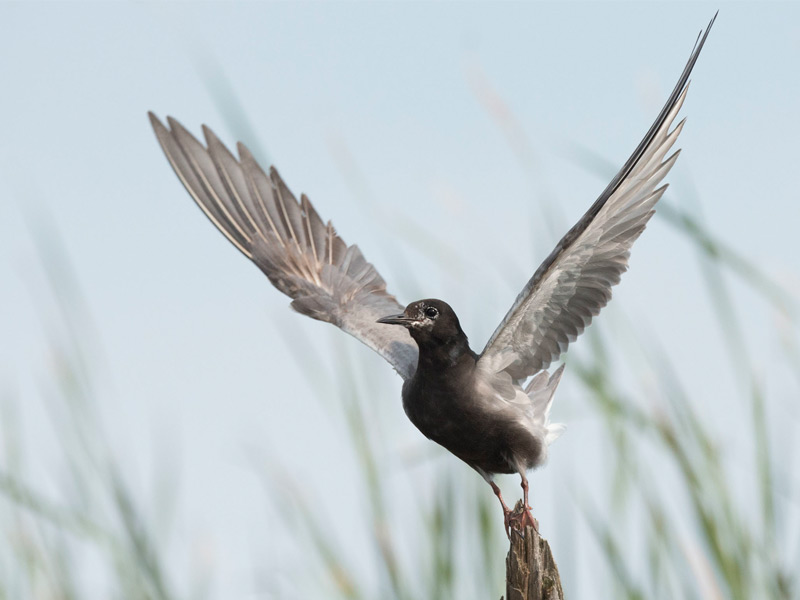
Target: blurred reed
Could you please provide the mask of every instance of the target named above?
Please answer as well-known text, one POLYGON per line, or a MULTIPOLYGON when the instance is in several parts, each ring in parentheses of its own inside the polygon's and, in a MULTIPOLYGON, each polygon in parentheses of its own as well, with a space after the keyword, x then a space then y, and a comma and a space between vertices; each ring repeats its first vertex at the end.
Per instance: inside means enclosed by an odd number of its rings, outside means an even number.
POLYGON ((97 597, 96 586, 87 584, 83 568, 89 563, 109 581, 105 597, 167 600, 173 597, 171 575, 164 570, 160 546, 165 540, 157 535, 156 522, 149 522, 131 492, 127 475, 118 462, 97 413, 96 365, 99 361, 90 315, 55 226, 41 213, 29 225, 38 254, 43 286, 31 290, 31 295, 40 310, 44 330, 49 343, 46 375, 38 384, 64 461, 63 471, 52 474, 61 492, 58 502, 40 489, 27 473, 20 424, 14 417, 17 404, 31 398, 5 398, 2 430, 5 460, 0 467, 0 490, 4 495, 1 525, 6 542, 0 566, 0 598, 46 598, 71 599, 97 597))

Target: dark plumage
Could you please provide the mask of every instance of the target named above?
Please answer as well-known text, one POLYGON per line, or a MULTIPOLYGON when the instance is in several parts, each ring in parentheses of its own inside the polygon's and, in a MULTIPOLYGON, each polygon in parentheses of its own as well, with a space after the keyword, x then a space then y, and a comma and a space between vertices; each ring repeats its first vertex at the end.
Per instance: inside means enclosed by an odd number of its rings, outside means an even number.
POLYGON ((159 142, 177 175, 203 212, 237 249, 254 262, 278 289, 292 298, 292 308, 312 318, 331 323, 365 343, 391 363, 404 380, 403 405, 410 420, 425 435, 477 470, 494 489, 503 507, 507 532, 512 519, 492 476, 497 473, 520 473, 525 507, 518 525, 535 524, 528 510, 527 471, 544 463, 549 445, 564 430, 562 425, 548 423, 552 398, 564 369, 563 365, 551 375, 546 371, 610 300, 611 290, 627 267, 630 248, 643 231, 666 187, 660 184, 677 159, 678 151, 666 157, 683 127, 683 120, 670 130, 685 97, 690 74, 712 26, 713 19, 693 51, 675 87, 651 128, 612 181, 534 273, 480 354, 473 352, 452 308, 441 299, 415 301, 404 309, 387 290, 383 279, 355 245, 347 246, 329 222, 324 224, 306 195, 298 202, 274 168, 266 174, 243 145, 238 144, 238 160, 205 125, 205 147, 174 119, 168 118, 168 129, 150 112, 150 119, 159 142))
POLYGON ((519 473, 522 479, 525 511, 521 527, 528 523, 536 525, 528 511, 528 485, 526 472, 542 464, 546 460, 547 446, 564 430, 562 425, 548 423, 548 416, 553 394, 563 371, 563 365, 550 378, 545 371, 540 373, 525 390, 498 373, 494 364, 481 364, 479 355, 472 351, 455 312, 445 301, 427 298, 408 305, 402 314, 381 318, 377 322, 406 327, 419 348, 418 366, 413 376, 405 381, 402 392, 403 406, 408 418, 426 437, 439 444, 473 468, 491 485, 503 507, 505 527, 508 533, 511 522, 511 514, 492 478, 496 473, 519 473))
POLYGON ((543 451, 542 441, 528 434, 527 428, 519 422, 519 414, 513 410, 503 410, 487 396, 482 384, 483 373, 478 368, 478 355, 472 351, 455 313, 448 304, 440 300, 430 299, 411 303, 401 315, 379 319, 379 323, 404 325, 419 347, 418 367, 413 377, 404 383, 402 395, 404 410, 411 421, 425 436, 443 446, 481 473, 512 473, 533 468, 539 464, 543 451))

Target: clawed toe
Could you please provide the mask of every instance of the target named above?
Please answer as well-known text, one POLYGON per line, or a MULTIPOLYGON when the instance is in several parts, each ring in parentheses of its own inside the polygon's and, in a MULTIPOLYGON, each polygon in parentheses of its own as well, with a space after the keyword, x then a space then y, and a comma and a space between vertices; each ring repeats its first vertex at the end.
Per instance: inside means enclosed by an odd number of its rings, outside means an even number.
POLYGON ((490 480, 490 484, 499 500, 503 509, 504 519, 504 528, 509 541, 511 538, 511 531, 516 532, 519 536, 524 538, 524 534, 525 528, 529 526, 534 528, 538 533, 538 522, 531 514, 531 508, 527 503, 527 491, 526 486, 522 486, 525 491, 525 499, 517 502, 513 510, 510 510, 503 500, 499 488, 490 480))
POLYGON ((509 540, 511 539, 511 532, 512 512, 509 510, 504 510, 504 526, 506 534, 509 540))
POLYGON ((505 515, 506 532, 510 540, 510 534, 509 529, 515 531, 519 536, 524 538, 524 532, 526 527, 530 526, 537 532, 539 531, 538 522, 532 515, 530 506, 525 506, 520 500, 515 506, 514 510, 505 515))
POLYGON ((523 531, 525 527, 530 526, 538 533, 539 529, 538 520, 533 517, 531 513, 531 507, 529 506, 524 507, 524 508, 520 519, 523 531))

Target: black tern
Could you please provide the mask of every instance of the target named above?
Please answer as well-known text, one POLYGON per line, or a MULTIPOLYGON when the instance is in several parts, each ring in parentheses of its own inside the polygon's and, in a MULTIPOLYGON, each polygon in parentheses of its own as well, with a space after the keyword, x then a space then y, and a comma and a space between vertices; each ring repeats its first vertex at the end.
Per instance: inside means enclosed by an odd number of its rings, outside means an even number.
POLYGON ((304 194, 298 202, 273 166, 267 175, 244 145, 238 143, 238 160, 205 125, 205 147, 171 116, 166 127, 149 112, 156 137, 178 177, 203 212, 237 249, 258 266, 277 289, 292 298, 291 307, 301 314, 336 325, 383 356, 404 379, 402 398, 406 415, 421 432, 472 467, 489 483, 503 507, 505 531, 537 524, 529 512, 527 472, 545 463, 548 447, 562 432, 565 426, 548 422, 552 399, 564 369, 563 364, 551 374, 547 370, 590 323, 611 298, 611 290, 627 267, 631 246, 642 233, 667 185, 659 185, 677 160, 680 149, 665 158, 681 132, 685 119, 669 130, 684 101, 691 72, 717 15, 698 40, 680 77, 661 112, 631 156, 581 219, 567 232, 529 280, 481 353, 474 353, 453 309, 441 299, 418 300, 403 308, 387 290, 385 282, 356 246, 346 244, 329 222, 325 223, 304 194), (519 473, 523 490, 522 512, 512 515, 492 477, 501 473, 519 473))

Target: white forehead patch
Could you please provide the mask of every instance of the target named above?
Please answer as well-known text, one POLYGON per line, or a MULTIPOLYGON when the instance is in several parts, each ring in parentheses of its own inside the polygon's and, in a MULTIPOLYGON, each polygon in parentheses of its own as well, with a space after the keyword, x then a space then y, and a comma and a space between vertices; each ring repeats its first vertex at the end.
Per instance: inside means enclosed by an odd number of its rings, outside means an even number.
POLYGON ((434 324, 433 320, 432 320, 425 315, 425 310, 429 306, 423 303, 421 303, 414 307, 413 312, 407 316, 416 319, 408 325, 412 328, 423 330, 432 328, 434 324))

